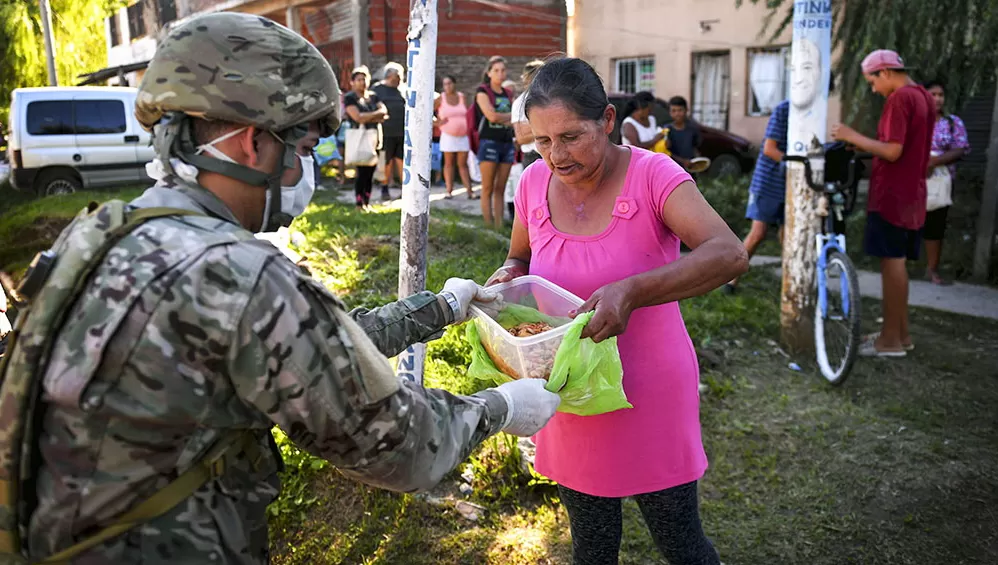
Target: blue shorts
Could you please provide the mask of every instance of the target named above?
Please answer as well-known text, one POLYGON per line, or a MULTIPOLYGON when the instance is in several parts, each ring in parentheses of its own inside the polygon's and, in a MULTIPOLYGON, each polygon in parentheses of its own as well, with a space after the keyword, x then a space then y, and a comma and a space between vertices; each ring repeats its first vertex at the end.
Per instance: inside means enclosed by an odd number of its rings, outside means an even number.
POLYGON ((511 164, 514 162, 516 150, 513 141, 505 142, 487 139, 480 139, 477 157, 480 162, 485 162, 506 163, 511 164))
POLYGON ((756 193, 750 192, 746 213, 746 218, 770 224, 781 225, 784 223, 784 199, 756 193))
POLYGON ((876 212, 868 212, 865 231, 864 244, 864 252, 871 256, 882 258, 905 258, 916 261, 919 257, 922 237, 921 230, 913 230, 893 225, 884 219, 876 212))

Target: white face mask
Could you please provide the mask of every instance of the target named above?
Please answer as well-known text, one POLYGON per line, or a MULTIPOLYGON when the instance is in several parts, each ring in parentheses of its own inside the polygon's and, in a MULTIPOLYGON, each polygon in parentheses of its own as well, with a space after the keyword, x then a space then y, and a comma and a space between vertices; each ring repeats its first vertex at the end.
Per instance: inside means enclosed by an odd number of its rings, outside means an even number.
MULTIPOLYGON (((305 209, 313 197, 316 187, 314 160, 311 156, 296 155, 301 163, 302 173, 298 182, 293 186, 282 186, 280 212, 293 217, 299 216, 305 209)), ((267 194, 267 210, 271 209, 269 190, 267 194)))
POLYGON ((236 163, 233 159, 213 145, 239 134, 248 128, 243 127, 223 135, 205 144, 199 146, 195 149, 197 154, 206 153, 218 159, 232 163, 236 163))

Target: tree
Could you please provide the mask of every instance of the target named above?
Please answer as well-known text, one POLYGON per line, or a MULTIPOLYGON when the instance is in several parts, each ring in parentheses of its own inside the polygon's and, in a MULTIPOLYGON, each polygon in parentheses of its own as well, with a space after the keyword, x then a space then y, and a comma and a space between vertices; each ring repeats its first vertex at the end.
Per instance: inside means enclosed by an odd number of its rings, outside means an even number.
MULTIPOLYGON (((873 49, 886 48, 896 50, 907 63, 918 68, 913 74, 917 81, 937 79, 946 84, 947 105, 952 109, 961 108, 966 99, 987 90, 995 81, 994 69, 998 58, 998 2, 991 0, 839 0, 833 2, 833 19, 837 24, 833 40, 833 49, 841 49, 841 54, 834 72, 840 80, 845 119, 872 125, 879 114, 881 99, 871 95, 860 71, 860 62, 873 49)), ((771 13, 759 35, 765 35, 768 29, 773 29, 771 37, 775 38, 791 23, 794 0, 764 0, 771 13)), ((741 5, 744 0, 736 0, 736 5, 741 5)), ((755 4, 761 0, 748 0, 755 4)))
MULTIPOLYGON (((52 13, 57 73, 60 85, 72 85, 78 82, 78 75, 105 67, 107 59, 104 19, 124 4, 124 0, 51 0, 50 7, 52 13)), ((15 88, 47 85, 44 44, 38 2, 34 0, 0 0, 0 51, 3 71, 0 75, 0 122, 6 125, 11 93, 15 88)))

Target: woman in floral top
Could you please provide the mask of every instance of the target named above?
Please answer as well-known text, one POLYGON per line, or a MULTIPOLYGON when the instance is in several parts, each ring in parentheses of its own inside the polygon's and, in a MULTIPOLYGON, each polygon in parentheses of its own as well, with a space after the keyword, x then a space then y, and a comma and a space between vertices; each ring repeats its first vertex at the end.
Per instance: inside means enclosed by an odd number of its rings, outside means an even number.
MULTIPOLYGON (((931 174, 933 168, 944 165, 949 168, 951 180, 956 181, 956 162, 969 152, 970 148, 964 123, 958 116, 944 113, 945 93, 944 85, 937 80, 925 84, 925 87, 934 98, 937 115, 931 147, 931 154, 926 175, 931 174)), ((949 205, 939 209, 927 212, 923 232, 925 242, 927 261, 926 277, 934 284, 947 284, 940 276, 938 271, 949 205)))

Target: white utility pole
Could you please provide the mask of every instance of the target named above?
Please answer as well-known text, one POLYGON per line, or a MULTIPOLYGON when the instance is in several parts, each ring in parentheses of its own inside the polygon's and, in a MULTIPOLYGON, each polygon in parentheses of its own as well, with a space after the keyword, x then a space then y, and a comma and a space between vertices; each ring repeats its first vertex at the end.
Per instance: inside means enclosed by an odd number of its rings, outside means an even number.
MULTIPOLYGON (((828 97, 831 66, 832 0, 794 2, 792 48, 791 46, 790 107, 788 130, 788 154, 806 156, 826 141, 828 97)), ((805 178, 804 163, 789 162, 787 168, 785 222, 782 260, 781 339, 791 351, 804 352, 813 350, 814 293, 817 252, 815 243, 821 220, 817 213, 818 194, 809 187, 805 178)), ((811 163, 813 171, 823 180, 824 158, 813 158, 811 163)))
MULTIPOLYGON (((426 285, 432 128, 438 25, 437 0, 411 0, 407 58, 408 88, 406 94, 404 153, 400 245, 399 296, 404 297, 424 290, 426 285)), ((426 348, 425 344, 413 344, 398 357, 398 371, 400 375, 422 385, 426 348)))
POLYGON ((58 86, 58 82, 55 64, 54 46, 52 34, 52 22, 51 13, 48 0, 39 0, 41 20, 42 24, 47 65, 48 78, 50 86, 58 86))

